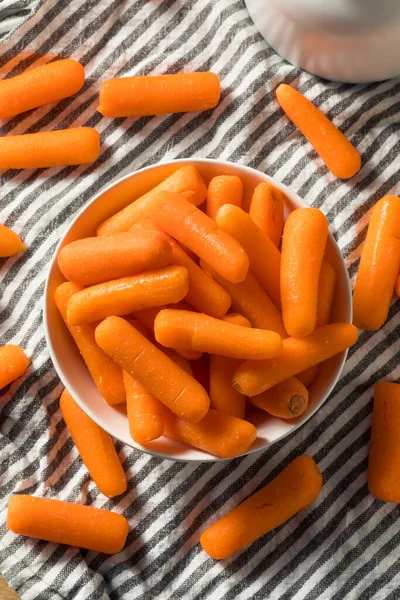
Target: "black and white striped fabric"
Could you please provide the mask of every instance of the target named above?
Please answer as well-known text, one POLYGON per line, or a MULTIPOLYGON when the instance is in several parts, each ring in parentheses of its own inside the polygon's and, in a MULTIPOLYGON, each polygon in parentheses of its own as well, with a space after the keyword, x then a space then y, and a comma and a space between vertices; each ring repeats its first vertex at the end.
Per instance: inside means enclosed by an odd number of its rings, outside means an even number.
POLYGON ((393 304, 386 326, 376 333, 361 333, 359 343, 351 349, 342 378, 323 407, 299 431, 262 453, 214 465, 177 463, 151 457, 121 445, 116 445, 129 480, 129 491, 116 501, 103 497, 89 477, 66 430, 57 404, 62 388, 46 349, 42 321, 42 299, 48 264, 61 235, 77 211, 105 185, 138 168, 163 160, 185 157, 222 158, 255 167, 284 182, 309 203, 325 212, 354 279, 370 207, 386 193, 399 193, 400 109, 400 79, 372 85, 350 85, 323 81, 289 65, 266 44, 253 25, 242 0, 88 0, 0 2, 0 31, 20 17, 24 24, 0 46, 0 71, 18 74, 45 56, 75 57, 85 66, 87 81, 76 97, 3 122, 1 135, 86 125, 98 128, 102 139, 101 157, 91 166, 2 172, 0 200, 1 221, 21 234, 29 249, 24 255, 1 261, 0 343, 18 343, 33 360, 25 379, 12 385, 0 398, 0 571, 24 599, 115 600, 119 599, 330 600, 397 600, 400 596, 399 507, 375 501, 367 492, 367 458, 373 385, 381 379, 396 381, 400 375, 399 301, 393 304), (201 530, 272 478, 301 453, 312 454, 324 476, 324 489, 315 504, 231 559, 218 562, 204 555, 198 543, 201 530), (5 525, 7 499, 15 491, 88 504, 121 512, 129 519, 131 527, 125 551, 112 557, 16 536, 5 525), (106 120, 96 110, 100 80, 129 74, 174 73, 183 70, 213 70, 220 75, 224 91, 219 106, 210 112, 153 118, 106 120), (335 179, 277 107, 273 90, 282 81, 293 84, 333 119, 363 153, 363 168, 349 183, 335 179))

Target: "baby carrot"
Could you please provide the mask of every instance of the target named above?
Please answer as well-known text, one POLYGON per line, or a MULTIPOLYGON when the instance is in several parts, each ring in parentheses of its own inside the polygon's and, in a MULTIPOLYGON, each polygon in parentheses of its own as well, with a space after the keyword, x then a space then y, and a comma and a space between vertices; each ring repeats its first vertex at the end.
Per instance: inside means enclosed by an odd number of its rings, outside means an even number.
POLYGON ((258 185, 255 189, 250 203, 249 212, 250 217, 259 228, 273 243, 278 248, 280 244, 282 235, 284 220, 284 197, 282 192, 277 188, 271 184, 266 182, 258 185))
POLYGON ((368 474, 368 489, 377 499, 388 502, 400 503, 400 449, 399 445, 400 427, 400 384, 379 381, 375 388, 372 418, 371 443, 369 451, 368 474))
POLYGON ((222 317, 222 321, 240 326, 244 327, 251 328, 252 326, 249 320, 241 314, 237 313, 230 313, 222 317))
POLYGON ((128 521, 122 515, 113 512, 79 504, 46 498, 40 498, 27 495, 14 495, 8 501, 7 525, 10 530, 17 534, 45 540, 59 544, 65 544, 108 554, 113 554, 121 551, 124 547, 129 527, 128 521))
POLYGON ((259 538, 280 525, 314 501, 320 493, 322 485, 322 476, 316 464, 312 458, 306 455, 298 457, 273 480, 220 519, 205 531, 200 538, 200 543, 207 554, 216 559, 226 558, 249 545, 259 538))
POLYGON ((254 396, 267 390, 287 379, 314 365, 318 364, 353 345, 357 339, 357 328, 348 323, 336 323, 315 329, 309 336, 301 338, 290 338, 283 340, 283 352, 275 358, 262 361, 245 361, 238 368, 234 374, 233 381, 239 392, 249 396, 254 396))
POLYGON ((131 275, 137 274, 150 269, 160 268, 172 263, 172 255, 171 246, 165 234, 155 231, 148 231, 137 236, 130 233, 123 233, 107 236, 86 238, 74 241, 63 247, 58 255, 58 265, 65 278, 76 283, 87 286, 104 282, 131 275))
POLYGON ((148 442, 157 439, 162 435, 164 430, 162 404, 140 384, 138 380, 133 377, 124 370, 124 382, 126 394, 127 411, 130 433, 133 439, 138 443, 144 445, 148 442))
POLYGON ((296 375, 297 379, 308 389, 315 380, 318 374, 319 370, 319 365, 314 365, 296 375))
POLYGON ((319 277, 318 286, 317 308, 316 315, 316 326, 318 327, 326 325, 330 322, 330 318, 333 300, 336 281, 336 272, 333 266, 328 260, 324 259, 322 263, 319 277))
POLYGON ((0 258, 7 257, 11 256, 17 253, 24 251, 27 248, 18 235, 13 231, 9 229, 4 225, 0 224, 0 258))
POLYGON ((97 131, 88 127, 78 127, 69 129, 10 136, 0 137, 0 169, 46 168, 51 167, 86 164, 94 161, 98 158, 100 150, 100 137, 97 131))
POLYGON ((220 95, 220 79, 215 73, 207 72, 195 72, 163 75, 139 76, 111 79, 103 82, 100 89, 100 103, 97 110, 106 117, 134 117, 158 115, 173 113, 204 111, 213 108, 218 104, 220 95))
POLYGON ((56 102, 73 95, 80 90, 84 83, 85 75, 83 67, 80 63, 72 59, 63 59, 31 69, 15 77, 0 80, 0 118, 9 118, 37 107, 56 102))
POLYGON ((308 405, 309 394, 307 388, 295 377, 291 377, 266 391, 253 397, 249 398, 250 403, 274 416, 284 419, 291 419, 299 416, 304 413, 308 405))
POLYGON ((307 139, 332 173, 337 177, 343 179, 351 178, 359 171, 361 164, 360 154, 344 135, 319 109, 299 92, 288 85, 282 83, 276 90, 276 95, 278 102, 288 117, 307 139))
POLYGON ((263 359, 275 357, 282 351, 282 339, 276 332, 259 329, 253 329, 218 320, 203 314, 193 312, 170 309, 163 309, 158 314, 155 320, 154 328, 156 340, 164 346, 172 348, 177 347, 189 348, 204 352, 242 359, 263 359))
POLYGON ((7 345, 0 347, 0 390, 23 375, 30 363, 30 361, 26 356, 23 350, 19 347, 15 345, 7 345))
POLYGON ((56 288, 55 297, 55 302, 60 313, 71 335, 74 340, 83 359, 98 390, 107 403, 111 405, 117 404, 125 402, 125 392, 123 382, 122 370, 97 344, 95 340, 95 323, 76 326, 72 326, 67 323, 67 307, 69 299, 72 295, 82 290, 83 287, 73 283, 65 282, 56 288))
POLYGON ((60 398, 60 409, 71 436, 86 467, 101 493, 108 497, 118 496, 126 491, 127 487, 126 478, 110 435, 98 426, 80 407, 65 388, 60 398))
POLYGON ((400 275, 399 275, 396 280, 395 288, 395 292, 398 297, 400 297, 400 275))
POLYGON ((385 196, 374 207, 371 214, 364 246, 362 252, 353 297, 353 322, 358 328, 368 330, 377 330, 382 326, 387 317, 399 270, 400 258, 400 198, 393 196, 385 196))
POLYGON ((159 306, 177 302, 185 297, 188 289, 187 269, 177 266, 164 267, 166 268, 146 272, 138 275, 117 279, 86 288, 72 296, 68 302, 67 317, 69 325, 79 325, 103 319, 108 316, 119 315, 125 315, 131 312, 155 306, 159 306))
POLYGON ((186 420, 196 422, 202 419, 207 412, 210 403, 209 398, 204 389, 198 384, 196 380, 177 365, 128 322, 118 317, 109 317, 96 327, 96 340, 100 347, 118 364, 126 371, 140 382, 145 388, 149 392, 179 416, 186 420))
POLYGON ((287 333, 291 336, 308 336, 316 326, 318 294, 318 282, 328 234, 328 226, 326 218, 320 210, 312 208, 300 208, 293 211, 289 216, 285 224, 282 242, 280 287, 281 293, 283 319, 287 333))
POLYGON ((221 175, 213 178, 210 182, 208 187, 206 207, 206 212, 209 217, 215 220, 218 209, 223 205, 227 203, 241 207, 243 194, 243 186, 242 182, 238 176, 221 175))
POLYGON ((256 429, 254 425, 242 419, 210 409, 201 421, 196 423, 189 423, 177 417, 170 412, 164 415, 164 432, 166 436, 185 443, 221 458, 233 458, 242 454, 248 450, 256 439, 256 429))
POLYGON ((226 204, 219 209, 216 218, 216 223, 221 229, 229 234, 241 244, 248 255, 250 263, 250 268, 266 291, 271 299, 278 308, 280 307, 279 281, 280 273, 280 254, 278 250, 271 240, 261 231, 253 221, 251 217, 240 208, 229 204, 226 204))
MULTIPOLYGON (((127 231, 136 223, 147 216, 147 207, 154 193, 161 190, 168 191, 182 195, 189 202, 197 206, 203 203, 206 198, 207 192, 207 187, 198 170, 192 166, 185 166, 180 168, 144 195, 126 206, 126 207, 110 217, 101 224, 97 230, 97 235, 107 235, 127 231)), ((118 194, 118 200, 121 196, 128 202, 135 191, 136 179, 128 179, 106 193, 111 207, 115 198, 114 194, 118 194)))

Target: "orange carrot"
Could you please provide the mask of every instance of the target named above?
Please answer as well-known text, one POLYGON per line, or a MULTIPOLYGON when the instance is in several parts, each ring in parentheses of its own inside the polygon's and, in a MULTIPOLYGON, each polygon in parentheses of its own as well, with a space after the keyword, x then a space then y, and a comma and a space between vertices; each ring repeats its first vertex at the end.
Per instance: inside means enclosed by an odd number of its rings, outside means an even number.
POLYGON ((304 413, 308 405, 309 394, 307 389, 296 377, 291 377, 266 391, 253 397, 249 398, 250 403, 274 416, 284 419, 291 419, 299 416, 304 413))
POLYGON ((361 166, 360 154, 344 135, 319 109, 299 92, 288 85, 282 83, 276 90, 277 100, 289 119, 293 122, 314 148, 333 175, 344 180, 350 178, 358 172, 361 166))
POLYGON ((326 325, 330 322, 330 318, 333 301, 336 279, 336 271, 330 262, 324 259, 322 263, 319 277, 318 288, 317 310, 316 317, 316 327, 326 325))
POLYGON ((154 328, 156 340, 164 346, 172 348, 177 347, 189 348, 204 352, 242 359, 263 359, 275 357, 282 351, 282 339, 276 332, 259 329, 251 329, 213 318, 206 315, 193 312, 170 309, 164 309, 159 312, 155 320, 154 328))
POLYGON ((110 511, 68 502, 46 498, 40 498, 27 495, 14 495, 8 501, 7 525, 10 530, 17 534, 45 540, 59 544, 65 544, 108 554, 113 554, 121 551, 125 544, 129 526, 128 521, 121 515, 110 511))
POLYGON ((212 557, 216 559, 223 559, 246 547, 262 536, 285 522, 316 499, 322 488, 322 476, 316 464, 312 458, 306 455, 298 457, 274 479, 216 522, 201 535, 200 542, 204 550, 212 557))
POLYGON ((280 253, 276 247, 272 242, 257 226, 253 221, 251 217, 240 208, 229 204, 226 204, 219 209, 216 218, 217 225, 234 238, 242 245, 248 255, 250 263, 250 268, 266 291, 271 299, 278 308, 280 307, 279 282, 280 272, 280 253))
POLYGON ((328 224, 326 218, 320 210, 312 208, 299 208, 292 212, 285 223, 282 244, 281 276, 280 283, 283 319, 287 333, 291 336, 307 336, 313 331, 316 325, 318 294, 318 282, 328 234, 328 224))
POLYGON ((284 220, 284 194, 277 188, 269 183, 261 183, 255 189, 250 203, 249 214, 251 218, 259 228, 273 243, 278 248, 280 244, 282 235, 284 220))
POLYGON ((245 317, 241 314, 237 313, 230 313, 221 318, 223 321, 229 323, 244 327, 251 328, 252 326, 250 321, 245 317))
POLYGON ((123 381, 122 369, 98 346, 95 340, 95 323, 78 326, 72 326, 67 323, 67 307, 69 299, 72 295, 82 290, 83 287, 73 283, 67 282, 57 287, 55 294, 55 302, 66 325, 77 346, 82 357, 98 390, 107 403, 111 405, 117 404, 125 402, 125 392, 123 381))
POLYGON ((400 426, 400 384, 379 381, 375 388, 372 421, 371 442, 369 451, 368 474, 368 489, 379 500, 396 503, 400 503, 400 450, 399 446, 400 426))
POLYGON ((255 328, 270 330, 278 333, 282 338, 287 337, 281 316, 278 309, 264 290, 253 274, 250 271, 243 282, 237 284, 233 284, 221 277, 207 264, 203 261, 200 261, 202 268, 217 280, 218 283, 228 292, 231 297, 233 310, 245 316, 255 328))
POLYGON ((94 161, 98 158, 100 150, 100 137, 97 131, 88 127, 80 127, 63 130, 59 130, 20 135, 0 137, 0 169, 46 168, 51 167, 86 164, 94 161))
POLYGON ((318 374, 319 370, 319 365, 314 365, 296 375, 297 379, 307 388, 309 388, 315 380, 318 374))
POLYGON ((210 409, 201 421, 196 423, 189 423, 177 417, 170 412, 164 415, 164 432, 166 436, 185 443, 199 449, 222 458, 233 458, 247 451, 256 439, 256 429, 254 425, 242 419, 210 409))
POLYGON ((73 95, 80 90, 84 83, 85 75, 83 67, 80 63, 72 59, 63 59, 31 69, 15 77, 0 80, 0 118, 9 118, 37 107, 56 102, 73 95))
POLYGON ((156 231, 147 231, 138 236, 130 233, 123 233, 107 236, 86 238, 74 241, 63 247, 58 255, 58 266, 66 279, 85 286, 96 284, 139 273, 146 270, 160 268, 172 263, 172 250, 166 235, 156 231))
POLYGON ((30 361, 26 356, 23 350, 19 347, 15 345, 7 345, 0 347, 0 390, 23 375, 30 363, 30 361))
POLYGON ((68 302, 67 317, 69 325, 78 325, 100 320, 108 316, 123 315, 146 308, 177 302, 185 297, 188 287, 188 277, 186 268, 176 266, 164 267, 166 268, 146 272, 137 276, 126 277, 103 283, 85 289, 74 294, 68 302))
POLYGON ((101 224, 97 230, 97 235, 107 235, 127 231, 136 223, 147 216, 147 207, 154 193, 161 190, 168 191, 182 195, 189 202, 197 206, 203 203, 207 194, 207 187, 198 170, 192 166, 185 166, 180 168, 143 196, 128 204, 135 192, 136 183, 135 179, 127 179, 103 194, 103 199, 105 195, 111 207, 116 199, 123 198, 127 203, 126 207, 110 217, 101 224))
POLYGON ((399 275, 396 280, 395 288, 395 292, 398 297, 400 297, 400 275, 399 275))
POLYGON ((0 224, 0 258, 7 257, 11 256, 17 253, 24 251, 27 248, 18 235, 13 231, 9 229, 4 225, 0 224))
POLYGON ((233 383, 241 393, 250 396, 254 396, 267 390, 287 379, 314 365, 318 364, 353 345, 357 339, 357 328, 347 323, 336 323, 315 329, 309 336, 302 338, 288 338, 283 341, 283 351, 277 358, 261 361, 245 361, 238 368, 234 374, 233 383))
POLYGON ((204 389, 198 384, 196 380, 177 365, 128 322, 118 317, 108 317, 96 329, 96 340, 100 347, 119 365, 142 384, 144 388, 179 416, 186 420, 196 422, 203 418, 209 407, 209 398, 204 389))
POLYGON ((81 457, 91 476, 101 492, 108 497, 118 496, 126 491, 127 487, 126 478, 114 446, 111 436, 101 428, 86 414, 74 400, 65 388, 60 398, 60 408, 68 429, 81 457))
POLYGON ((353 322, 358 328, 368 330, 378 330, 386 320, 399 271, 400 257, 400 198, 393 196, 385 196, 373 208, 369 222, 365 244, 362 251, 353 297, 353 322))
POLYGON ((238 176, 221 175, 213 178, 210 182, 208 187, 206 208, 206 212, 209 217, 215 220, 218 209, 223 205, 227 203, 241 207, 243 194, 243 186, 242 182, 238 176))
POLYGON ((168 75, 136 76, 106 80, 101 84, 98 111, 106 117, 134 117, 158 115, 172 113, 205 111, 215 107, 219 103, 220 91, 220 79, 215 73, 207 72, 193 72, 168 75))
POLYGON ((164 430, 162 404, 140 384, 138 380, 133 377, 124 370, 124 382, 126 394, 127 410, 130 433, 133 439, 139 444, 144 445, 148 442, 157 439, 162 435, 164 430))

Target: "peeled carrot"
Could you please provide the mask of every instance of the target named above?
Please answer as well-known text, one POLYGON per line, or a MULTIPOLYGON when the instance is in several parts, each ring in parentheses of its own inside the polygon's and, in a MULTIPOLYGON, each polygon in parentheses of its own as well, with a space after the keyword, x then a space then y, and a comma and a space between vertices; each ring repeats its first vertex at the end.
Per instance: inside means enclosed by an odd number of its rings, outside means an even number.
POLYGON ((160 268, 172 263, 172 253, 170 244, 165 234, 155 231, 148 231, 136 236, 130 233, 123 233, 107 236, 86 238, 74 241, 63 247, 58 255, 58 265, 65 278, 76 283, 87 286, 100 283, 135 274, 151 269, 160 268))
POLYGON ((140 382, 145 388, 149 392, 179 416, 186 420, 196 422, 203 418, 209 407, 209 398, 204 389, 198 384, 196 380, 177 365, 128 322, 118 317, 108 317, 96 329, 96 340, 100 347, 118 364, 126 371, 140 382))
POLYGON ((139 76, 111 79, 103 82, 100 89, 100 103, 97 110, 106 117, 134 117, 158 115, 173 113, 197 111, 203 111, 213 108, 218 104, 220 95, 220 79, 215 73, 207 72, 195 72, 166 75, 139 76))
POLYGON ((283 340, 283 352, 275 358, 262 361, 245 361, 238 368, 234 374, 233 381, 239 392, 249 396, 254 396, 267 390, 287 379, 314 365, 318 364, 338 353, 343 351, 356 342, 358 335, 356 327, 348 323, 336 323, 317 328, 309 336, 301 338, 290 338, 283 340))
POLYGON ((284 197, 282 192, 270 183, 261 183, 255 189, 250 203, 249 212, 250 217, 259 228, 273 243, 278 248, 280 244, 282 235, 284 220, 284 197))
POLYGON ((330 322, 330 318, 336 282, 336 271, 330 262, 324 259, 322 263, 319 277, 318 290, 316 320, 316 326, 318 327, 326 325, 330 322))
POLYGON ((377 499, 388 502, 400 503, 400 450, 399 446, 400 426, 400 384, 379 381, 375 388, 372 418, 371 443, 369 451, 368 474, 368 489, 377 499))
POLYGON ((359 170, 361 166, 360 154, 344 135, 319 109, 299 92, 288 85, 282 83, 276 90, 277 100, 289 119, 293 122, 314 148, 334 176, 343 179, 347 179, 355 175, 359 170))
POLYGON ((378 330, 386 320, 399 271, 400 257, 400 198, 393 196, 385 196, 373 208, 369 222, 365 244, 362 251, 353 297, 353 322, 358 328, 368 330, 378 330))
POLYGON ((319 370, 319 365, 314 365, 296 375, 297 379, 307 388, 309 388, 315 380, 318 374, 319 370))
POLYGON ((26 356, 23 350, 19 347, 15 345, 7 345, 0 347, 0 390, 17 379, 22 376, 30 364, 30 360, 26 356))
POLYGON ((271 299, 278 308, 280 307, 279 281, 280 273, 280 254, 278 250, 271 240, 261 231, 253 221, 251 217, 240 208, 229 204, 226 204, 219 209, 216 218, 217 225, 224 231, 228 233, 242 245, 248 255, 250 263, 250 268, 266 291, 271 299))
POLYGON ((164 309, 159 312, 155 320, 154 328, 156 340, 164 346, 172 348, 177 347, 188 348, 204 352, 242 359, 262 359, 277 356, 282 350, 282 339, 276 332, 259 329, 251 329, 213 318, 206 315, 193 312, 170 309, 164 309))
POLYGON ((74 340, 83 359, 98 390, 107 403, 111 405, 117 404, 125 402, 125 392, 123 381, 122 369, 97 345, 95 338, 95 323, 75 326, 72 326, 67 323, 67 307, 70 297, 84 288, 74 283, 66 282, 56 288, 55 297, 55 302, 60 313, 70 333, 74 340))
POLYGON ((282 244, 281 276, 280 283, 283 319, 287 333, 291 336, 307 336, 313 331, 316 325, 318 294, 318 282, 328 234, 328 224, 326 218, 320 210, 312 208, 299 208, 292 212, 285 223, 282 244))
POLYGON ((222 317, 222 321, 240 326, 250 328, 252 327, 251 322, 245 317, 241 314, 237 313, 230 313, 222 317))
POLYGON ((283 338, 287 336, 279 310, 272 301, 253 274, 249 271, 244 281, 237 284, 233 284, 221 277, 207 264, 203 261, 200 261, 202 268, 217 280, 217 282, 230 294, 232 301, 232 309, 246 317, 255 328, 270 330, 276 332, 283 338))
POLYGON ((295 377, 291 377, 266 391, 253 397, 249 398, 250 403, 274 416, 284 419, 291 419, 299 416, 304 413, 308 405, 309 394, 307 388, 302 384, 300 380, 295 377))
POLYGON ((60 398, 60 408, 66 425, 83 461, 96 485, 103 494, 108 497, 118 496, 126 491, 127 487, 126 478, 114 446, 111 436, 101 428, 86 414, 74 400, 65 388, 60 398))
POLYGON ((223 559, 246 547, 265 534, 282 524, 317 498, 322 488, 322 476, 316 464, 312 458, 306 455, 298 457, 273 480, 220 519, 205 531, 200 538, 201 545, 207 554, 216 559, 223 559))
POLYGON ((7 257, 11 256, 17 253, 22 252, 26 249, 25 245, 17 234, 13 231, 9 229, 4 225, 0 224, 0 258, 7 257))
POLYGON ((85 75, 83 67, 80 63, 72 59, 63 59, 31 69, 15 77, 0 80, 0 118, 9 118, 37 107, 56 102, 73 95, 80 90, 84 83, 85 75))
POLYGON ((146 308, 177 302, 185 297, 188 289, 188 277, 186 268, 176 266, 164 267, 166 268, 146 272, 137 276, 126 277, 103 283, 87 288, 73 295, 68 302, 67 317, 69 325, 78 325, 100 320, 108 316, 123 315, 146 308))
POLYGON ((140 384, 138 380, 133 377, 124 370, 124 382, 126 394, 127 410, 130 433, 133 439, 139 444, 144 445, 148 442, 157 439, 162 435, 164 430, 162 404, 140 384))
MULTIPOLYGON (((97 229, 97 235, 107 235, 127 231, 136 223, 147 216, 147 207, 153 195, 160 190, 169 191, 181 195, 189 202, 197 206, 203 203, 207 194, 207 187, 198 170, 192 166, 185 166, 180 168, 147 193, 104 221, 97 229)), ((105 193, 111 206, 113 205, 114 193, 128 201, 134 193, 136 184, 135 179, 129 180, 129 179, 115 187, 115 191, 112 189, 105 193)))
POLYGON ((395 292, 398 297, 400 297, 400 274, 396 280, 395 288, 395 292))
POLYGON ((90 163, 98 158, 100 150, 100 137, 97 131, 88 127, 78 127, 69 129, 10 136, 0 137, 0 169, 46 168, 59 166, 78 165, 90 163))
POLYGON ((242 182, 238 176, 221 175, 213 178, 210 182, 208 187, 206 207, 206 212, 209 217, 215 220, 218 209, 223 205, 227 203, 241 207, 243 194, 243 186, 242 182))
POLYGON ((65 544, 108 554, 113 554, 121 551, 125 544, 129 528, 128 521, 121 515, 110 511, 68 502, 46 498, 40 498, 27 495, 14 495, 8 501, 7 525, 10 530, 17 534, 41 539, 60 544, 65 544))
POLYGON ((233 458, 242 454, 248 450, 256 439, 257 432, 254 425, 242 419, 210 409, 200 422, 194 423, 189 423, 177 417, 170 412, 164 415, 164 432, 166 436, 185 443, 199 449, 222 458, 233 458))

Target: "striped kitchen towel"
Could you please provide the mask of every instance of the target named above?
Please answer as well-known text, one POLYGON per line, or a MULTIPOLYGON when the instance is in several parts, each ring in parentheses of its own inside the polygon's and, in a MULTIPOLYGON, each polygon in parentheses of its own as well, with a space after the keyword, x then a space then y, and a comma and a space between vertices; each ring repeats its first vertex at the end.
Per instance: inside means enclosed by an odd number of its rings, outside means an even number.
POLYGON ((369 85, 350 85, 323 81, 289 65, 266 44, 253 25, 242 0, 64 0, 0 2, 0 23, 8 18, 1 13, 3 5, 18 8, 10 22, 15 24, 19 9, 25 22, 0 45, 0 71, 16 74, 37 63, 41 56, 76 57, 85 67, 87 80, 77 96, 3 122, 1 136, 88 124, 102 133, 101 157, 91 166, 2 172, 0 200, 1 221, 21 234, 28 247, 26 254, 1 261, 0 342, 21 344, 33 362, 25 377, 2 393, 0 423, 0 571, 25 600, 66 598, 72 600, 162 599, 273 600, 397 600, 400 596, 399 507, 375 501, 367 492, 367 456, 373 386, 381 378, 396 382, 400 375, 399 301, 393 303, 387 323, 378 333, 362 332, 358 344, 352 348, 342 377, 327 402, 301 429, 264 452, 218 464, 189 464, 158 459, 116 444, 129 481, 128 492, 115 501, 105 498, 91 481, 66 430, 57 404, 62 388, 46 349, 42 320, 42 299, 48 264, 61 235, 78 210, 104 186, 135 169, 163 160, 185 157, 221 158, 254 167, 277 178, 326 214, 354 280, 370 208, 385 193, 399 193, 400 109, 400 79, 369 85), (316 503, 232 558, 219 562, 207 557, 198 544, 200 533, 217 518, 267 482, 301 453, 312 454, 324 475, 324 488, 316 503), (6 502, 13 492, 53 497, 116 510, 128 517, 131 527, 125 551, 112 557, 12 535, 6 528, 6 502), (116 76, 153 73, 173 73, 184 70, 213 70, 221 76, 223 90, 221 102, 214 111, 136 119, 104 119, 96 110, 100 80, 116 76), (295 85, 328 114, 353 141, 364 157, 362 170, 350 182, 335 179, 281 111, 274 100, 274 88, 282 81, 295 85))

